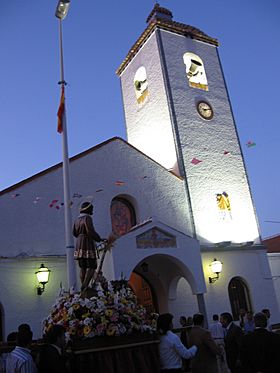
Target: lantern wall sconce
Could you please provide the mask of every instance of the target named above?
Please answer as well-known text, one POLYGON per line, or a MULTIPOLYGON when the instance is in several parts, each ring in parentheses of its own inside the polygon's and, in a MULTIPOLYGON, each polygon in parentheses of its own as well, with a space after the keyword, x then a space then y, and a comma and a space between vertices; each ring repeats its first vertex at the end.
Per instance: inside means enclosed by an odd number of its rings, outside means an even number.
POLYGON ((210 265, 211 269, 211 271, 217 275, 213 277, 209 277, 209 283, 213 283, 219 279, 219 275, 222 271, 222 262, 214 258, 210 265))
POLYGON ((45 289, 45 285, 48 283, 49 279, 50 270, 42 264, 41 264, 40 268, 35 273, 37 277, 39 284, 37 287, 37 295, 42 295, 45 289))

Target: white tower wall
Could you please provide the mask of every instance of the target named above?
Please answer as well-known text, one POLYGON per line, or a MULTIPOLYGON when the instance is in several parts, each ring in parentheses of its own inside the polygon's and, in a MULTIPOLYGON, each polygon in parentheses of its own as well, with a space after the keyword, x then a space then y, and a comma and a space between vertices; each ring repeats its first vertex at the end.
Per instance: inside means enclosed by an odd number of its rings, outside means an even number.
POLYGON ((171 168, 178 161, 180 174, 186 178, 186 191, 188 198, 190 219, 193 219, 197 237, 203 243, 214 243, 226 241, 237 243, 252 241, 259 243, 259 231, 241 150, 216 46, 164 30, 155 30, 132 59, 121 75, 121 81, 128 138, 129 142, 167 168, 171 168), (206 73, 209 91, 189 87, 183 56, 187 51, 193 53, 202 59, 206 73), (137 69, 143 65, 147 71, 148 95, 144 103, 137 103, 133 85, 133 80, 137 69), (216 194, 225 192, 228 194, 231 205, 231 212, 223 217, 217 206, 216 194), (206 101, 213 107, 214 117, 210 120, 202 119, 196 109, 198 101, 206 101), (195 165, 191 163, 193 158, 200 160, 199 164, 195 165))

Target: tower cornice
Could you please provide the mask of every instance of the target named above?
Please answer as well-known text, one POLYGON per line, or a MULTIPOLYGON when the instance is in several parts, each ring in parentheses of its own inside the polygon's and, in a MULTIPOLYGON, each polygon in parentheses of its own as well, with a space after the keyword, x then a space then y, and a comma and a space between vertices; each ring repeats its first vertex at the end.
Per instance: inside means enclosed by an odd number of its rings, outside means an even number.
POLYGON ((147 27, 137 40, 129 51, 127 55, 119 67, 116 71, 117 75, 121 76, 121 74, 128 64, 130 62, 153 32, 157 29, 160 29, 171 32, 204 42, 215 46, 219 46, 218 40, 209 36, 197 28, 192 26, 158 17, 149 23, 147 27))

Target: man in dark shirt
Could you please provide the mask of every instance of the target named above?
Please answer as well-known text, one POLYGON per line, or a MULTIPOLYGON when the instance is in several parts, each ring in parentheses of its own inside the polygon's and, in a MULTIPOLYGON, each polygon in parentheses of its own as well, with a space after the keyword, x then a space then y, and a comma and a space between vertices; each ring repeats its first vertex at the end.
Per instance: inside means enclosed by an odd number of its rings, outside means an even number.
POLYGON ((225 329, 225 339, 224 337, 226 355, 227 363, 231 373, 241 373, 240 352, 241 343, 243 335, 242 329, 238 326, 234 324, 232 314, 225 312, 220 315, 220 321, 222 325, 225 329))
POLYGON ((65 342, 65 330, 63 326, 59 325, 53 325, 50 330, 46 333, 45 338, 46 344, 43 348, 39 355, 38 372, 41 373, 67 373, 66 364, 66 359, 64 354, 65 342))
POLYGON ((243 337, 241 347, 240 358, 242 363, 243 371, 247 373, 255 373, 259 372, 268 373, 279 373, 280 369, 280 335, 267 330, 267 318, 265 314, 260 312, 255 314, 254 318, 255 326, 255 330, 251 333, 248 334, 243 337))

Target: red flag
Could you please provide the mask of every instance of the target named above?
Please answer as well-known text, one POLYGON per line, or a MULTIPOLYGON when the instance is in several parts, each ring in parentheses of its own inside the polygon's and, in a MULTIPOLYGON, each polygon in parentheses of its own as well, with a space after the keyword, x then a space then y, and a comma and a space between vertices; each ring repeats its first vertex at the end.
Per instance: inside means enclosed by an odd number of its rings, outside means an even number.
POLYGON ((202 161, 196 158, 193 158, 191 161, 192 164, 196 165, 202 162, 202 161))
POLYGON ((61 92, 61 96, 59 108, 57 114, 58 118, 58 122, 57 131, 58 133, 62 133, 63 131, 63 120, 65 112, 65 99, 64 90, 64 86, 62 86, 61 92))

